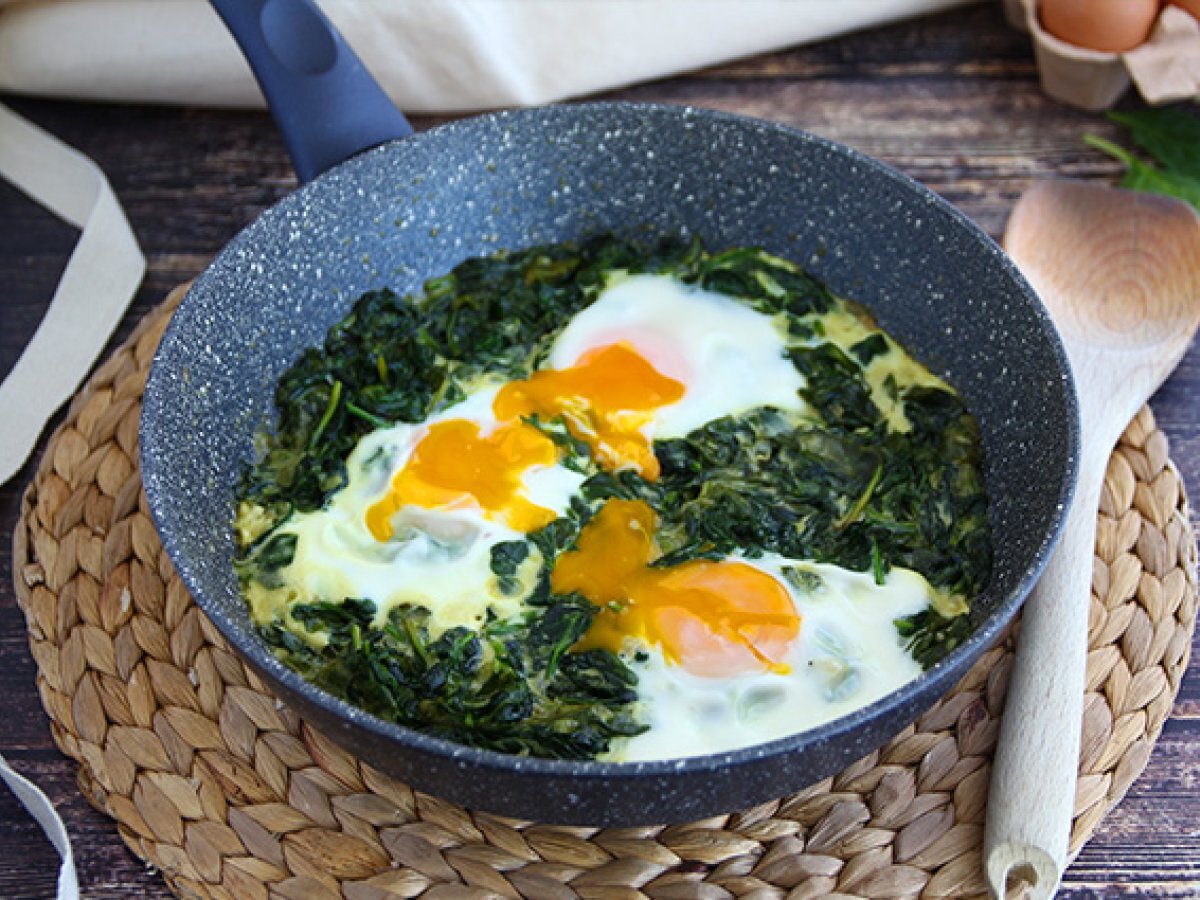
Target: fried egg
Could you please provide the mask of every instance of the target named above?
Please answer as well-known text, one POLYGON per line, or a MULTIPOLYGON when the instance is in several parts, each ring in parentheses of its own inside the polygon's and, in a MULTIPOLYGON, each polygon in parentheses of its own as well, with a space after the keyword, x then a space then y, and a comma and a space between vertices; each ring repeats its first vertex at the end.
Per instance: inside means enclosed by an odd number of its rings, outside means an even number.
POLYGON ((697 559, 667 567, 651 566, 657 556, 653 535, 657 517, 645 502, 610 499, 584 528, 574 549, 559 556, 550 580, 555 593, 580 592, 601 609, 579 648, 599 647, 624 655, 638 675, 641 715, 650 730, 617 746, 608 759, 633 761, 703 755, 765 742, 822 724, 879 698, 920 674, 920 667, 901 646, 894 620, 926 609, 933 593, 922 575, 895 567, 879 585, 873 575, 768 554, 760 558, 697 559))
POLYGON ((347 459, 347 484, 320 510, 294 515, 279 530, 297 536, 295 556, 281 575, 302 601, 334 597, 370 599, 377 606, 377 623, 382 625, 391 609, 405 603, 427 607, 431 613, 430 627, 437 633, 459 625, 478 627, 490 612, 501 619, 521 612, 521 599, 532 589, 540 560, 531 557, 516 575, 521 589, 506 593, 491 569, 491 549, 498 543, 516 540, 565 513, 585 476, 556 463, 554 443, 535 428, 497 421, 491 410, 499 387, 484 388, 422 424, 402 424, 370 433, 360 441, 347 459))

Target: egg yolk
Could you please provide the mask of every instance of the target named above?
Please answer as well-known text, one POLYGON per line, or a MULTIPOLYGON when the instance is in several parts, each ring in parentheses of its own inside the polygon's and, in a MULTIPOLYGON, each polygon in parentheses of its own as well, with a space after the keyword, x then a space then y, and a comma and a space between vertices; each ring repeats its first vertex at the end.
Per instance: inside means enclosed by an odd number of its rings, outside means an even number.
POLYGON ((627 636, 660 646, 667 660, 698 676, 723 677, 750 672, 788 672, 788 667, 781 661, 799 632, 801 619, 787 590, 773 577, 747 564, 734 561, 693 560, 672 567, 652 568, 649 564, 658 556, 653 537, 658 517, 644 501, 608 500, 581 532, 575 549, 560 556, 550 577, 554 593, 580 592, 601 609, 579 646, 620 651, 627 636))
POLYGON ((660 407, 679 401, 685 393, 684 384, 660 373, 628 343, 620 342, 587 351, 574 366, 565 369, 537 371, 527 380, 510 382, 501 388, 493 403, 493 413, 502 424, 483 437, 477 423, 457 418, 433 424, 416 446, 408 463, 394 476, 387 494, 366 511, 366 527, 378 541, 394 537, 393 515, 406 504, 432 509, 474 507, 524 533, 542 528, 556 518, 555 511, 535 505, 524 496, 521 477, 532 466, 554 464, 558 454, 553 440, 521 418, 536 415, 548 420, 562 415, 573 435, 589 444, 601 466, 611 470, 631 466, 647 479, 656 479, 661 471, 650 440, 640 430, 660 407))
POLYGON ((366 525, 376 540, 387 541, 395 534, 391 518, 404 505, 414 505, 426 508, 478 508, 516 530, 530 532, 545 526, 557 517, 554 511, 534 504, 524 496, 521 475, 531 466, 553 464, 557 459, 557 448, 552 440, 534 427, 518 421, 502 424, 484 437, 477 423, 460 418, 434 423, 416 446, 407 464, 395 474, 387 494, 366 511, 366 525))
POLYGON ((599 465, 609 470, 631 467, 648 480, 655 480, 661 471, 650 441, 640 430, 652 418, 654 410, 681 400, 685 392, 684 384, 660 373, 629 344, 621 342, 591 350, 580 357, 576 364, 566 369, 537 371, 527 380, 507 383, 500 391, 493 404, 493 412, 501 420, 534 415, 547 419, 563 416, 571 433, 591 446, 599 465))

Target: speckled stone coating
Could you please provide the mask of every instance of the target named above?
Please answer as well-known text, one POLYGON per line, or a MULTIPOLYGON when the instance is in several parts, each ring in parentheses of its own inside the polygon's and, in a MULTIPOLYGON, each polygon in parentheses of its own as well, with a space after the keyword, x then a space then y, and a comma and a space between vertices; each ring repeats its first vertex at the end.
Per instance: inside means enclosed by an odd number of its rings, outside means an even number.
POLYGON ((359 155, 284 199, 236 237, 194 285, 166 332, 145 391, 140 459, 147 497, 164 546, 201 608, 286 700, 326 733, 370 763, 415 787, 477 809, 547 822, 622 825, 685 821, 749 806, 803 788, 876 748, 946 693, 1012 618, 1045 563, 1062 523, 1076 468, 1078 429, 1073 386, 1063 349, 1042 305, 996 244, 945 201, 892 169, 839 145, 776 124, 688 108, 617 104, 585 104, 497 114, 454 123, 359 155), (468 257, 607 231, 644 239, 665 233, 698 234, 711 250, 755 244, 803 265, 841 294, 863 302, 911 352, 961 391, 982 425, 996 556, 991 584, 973 605, 974 635, 932 670, 873 705, 814 730, 740 751, 674 761, 618 764, 531 759, 468 748, 383 722, 316 688, 278 662, 254 633, 231 567, 234 488, 239 473, 253 455, 253 435, 271 423, 274 384, 303 348, 319 343, 363 291, 387 286, 404 295, 468 257))

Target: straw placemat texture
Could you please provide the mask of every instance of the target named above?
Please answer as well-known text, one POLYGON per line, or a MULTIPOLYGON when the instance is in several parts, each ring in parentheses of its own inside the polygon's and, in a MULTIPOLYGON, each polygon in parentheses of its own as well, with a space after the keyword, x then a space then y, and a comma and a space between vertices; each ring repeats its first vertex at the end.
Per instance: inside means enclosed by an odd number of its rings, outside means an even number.
MULTIPOLYGON (((16 590, 26 616, 43 701, 60 749, 79 762, 79 784, 94 806, 113 817, 128 847, 160 870, 173 890, 186 897, 529 898, 965 897, 982 894, 981 841, 991 756, 1011 662, 1011 638, 989 651, 945 700, 878 751, 802 792, 743 811, 677 826, 604 829, 542 825, 467 810, 408 788, 358 761, 298 719, 248 671, 182 588, 159 542, 142 496, 136 453, 141 394, 153 351, 183 290, 177 290, 91 378, 52 440, 25 497, 15 539, 16 590)), ((1077 851, 1142 770, 1180 686, 1196 615, 1195 545, 1180 479, 1168 460, 1166 439, 1146 407, 1131 424, 1109 463, 1098 524, 1080 778, 1071 845, 1077 851)))

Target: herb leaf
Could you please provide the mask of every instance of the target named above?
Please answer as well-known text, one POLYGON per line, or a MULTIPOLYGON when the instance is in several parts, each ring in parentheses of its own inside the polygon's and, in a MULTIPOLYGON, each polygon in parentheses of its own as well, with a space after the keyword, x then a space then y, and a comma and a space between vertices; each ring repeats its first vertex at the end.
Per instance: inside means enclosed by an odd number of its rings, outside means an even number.
POLYGON ((969 616, 963 615, 948 619, 930 607, 921 612, 897 619, 895 624, 906 648, 916 661, 926 668, 934 664, 962 642, 969 634, 972 626, 969 616))
POLYGON ((1134 142, 1166 167, 1179 173, 1200 179, 1200 119, 1176 107, 1164 107, 1125 112, 1113 111, 1107 114, 1111 120, 1129 129, 1130 136, 1134 142))
POLYGON ((1173 197, 1184 200, 1200 211, 1200 119, 1176 107, 1169 107, 1128 112, 1109 112, 1108 118, 1127 128, 1132 141, 1150 155, 1159 165, 1144 161, 1127 149, 1094 134, 1084 134, 1084 141, 1091 146, 1123 162, 1128 168, 1119 185, 1127 189, 1173 197))

